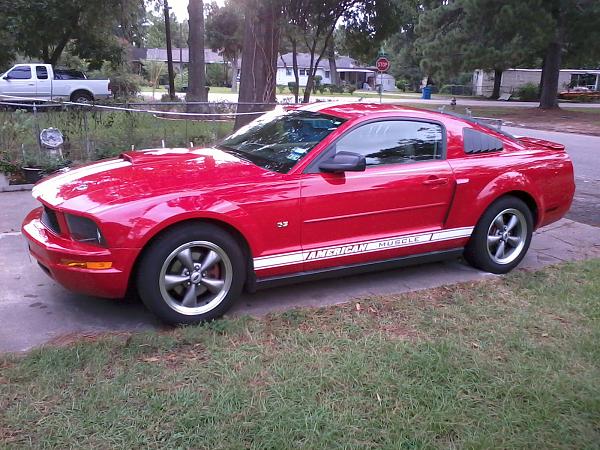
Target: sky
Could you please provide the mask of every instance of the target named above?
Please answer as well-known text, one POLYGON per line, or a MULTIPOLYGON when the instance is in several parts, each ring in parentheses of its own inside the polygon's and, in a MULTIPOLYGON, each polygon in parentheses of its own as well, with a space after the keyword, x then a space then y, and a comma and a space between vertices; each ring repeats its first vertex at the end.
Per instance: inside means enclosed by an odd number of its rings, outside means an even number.
MULTIPOLYGON (((188 5, 188 0, 169 0, 169 5, 172 9, 176 16, 179 22, 188 19, 188 13, 187 9, 188 5)), ((224 2, 224 0, 216 0, 216 4, 222 5, 224 2)), ((205 4, 206 3, 214 1, 215 0, 205 0, 205 4)))

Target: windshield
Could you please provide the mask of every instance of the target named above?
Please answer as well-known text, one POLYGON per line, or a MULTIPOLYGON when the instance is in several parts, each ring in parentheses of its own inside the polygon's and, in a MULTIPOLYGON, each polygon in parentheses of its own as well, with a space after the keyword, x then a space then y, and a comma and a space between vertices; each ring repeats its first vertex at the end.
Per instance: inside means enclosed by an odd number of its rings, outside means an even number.
POLYGON ((288 112, 274 111, 264 115, 242 128, 232 135, 224 140, 217 148, 234 153, 239 157, 244 158, 265 169, 282 173, 286 173, 299 161, 303 158, 321 141, 345 121, 342 119, 318 113, 303 111, 294 111, 288 112))

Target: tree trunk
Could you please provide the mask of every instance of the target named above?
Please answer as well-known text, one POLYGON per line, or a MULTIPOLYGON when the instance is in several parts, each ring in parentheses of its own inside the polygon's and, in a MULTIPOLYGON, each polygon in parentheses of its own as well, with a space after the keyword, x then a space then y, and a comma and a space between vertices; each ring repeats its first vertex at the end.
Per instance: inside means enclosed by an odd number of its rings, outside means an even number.
POLYGON ((492 94, 490 98, 496 100, 500 97, 500 93, 502 78, 503 70, 501 69, 494 69, 494 83, 493 90, 492 94))
MULTIPOLYGON (((279 22, 281 11, 276 2, 261 2, 258 7, 249 5, 245 12, 244 35, 244 44, 242 53, 241 74, 238 113, 246 113, 265 110, 272 109, 263 103, 276 103, 276 83, 277 57, 280 37, 279 22), (255 105, 246 103, 261 103, 255 105)), ((244 114, 236 116, 234 129, 237 129, 258 117, 261 114, 244 114)))
MULTIPOLYGON (((189 16, 189 35, 188 39, 189 53, 188 82, 187 101, 200 102, 207 102, 205 67, 204 50, 204 25, 203 4, 203 0, 189 0, 188 10, 189 16)), ((200 108, 187 108, 190 110, 200 110, 200 108)))
POLYGON ((292 60, 293 72, 295 80, 294 98, 294 102, 298 104, 299 90, 299 71, 297 59, 297 43, 295 39, 292 39, 292 60))
POLYGON ((232 70, 231 79, 231 92, 233 93, 237 93, 238 89, 237 88, 237 80, 238 64, 238 60, 237 55, 231 59, 231 72, 232 70))
POLYGON ((330 69, 330 83, 333 85, 337 85, 339 82, 337 74, 337 66, 335 56, 334 38, 333 40, 332 38, 328 50, 328 57, 330 69))
POLYGON ((70 39, 70 35, 68 32, 61 40, 58 44, 54 49, 51 56, 48 58, 44 58, 47 59, 44 63, 55 65, 59 62, 58 61, 70 39))
POLYGON ((174 70, 173 65, 171 36, 170 25, 170 21, 168 1, 164 0, 164 7, 165 29, 165 33, 167 52, 168 80, 169 78, 169 94, 171 101, 175 100, 174 70))
POLYGON ((545 71, 544 70, 546 57, 544 54, 542 61, 542 69, 539 86, 538 87, 538 99, 541 98, 541 95, 544 84, 545 75, 545 71))
POLYGON ((313 66, 318 65, 318 60, 316 65, 315 61, 316 41, 310 49, 310 60, 307 81, 304 91, 303 99, 303 103, 309 103, 312 90, 314 83, 314 78, 316 71, 316 67, 313 66))
POLYGON ((324 56, 329 46, 329 41, 332 37, 334 29, 332 26, 325 38, 324 44, 321 51, 315 59, 316 50, 318 42, 315 40, 310 48, 310 64, 309 75, 307 80, 307 84, 305 88, 303 102, 308 104, 314 86, 314 82, 317 70, 320 62, 324 56))
POLYGON ((564 12, 557 10, 553 12, 554 17, 557 22, 556 32, 553 41, 549 43, 546 52, 544 59, 544 65, 542 71, 543 84, 541 91, 539 108, 544 109, 553 109, 558 108, 558 88, 564 38, 564 12))

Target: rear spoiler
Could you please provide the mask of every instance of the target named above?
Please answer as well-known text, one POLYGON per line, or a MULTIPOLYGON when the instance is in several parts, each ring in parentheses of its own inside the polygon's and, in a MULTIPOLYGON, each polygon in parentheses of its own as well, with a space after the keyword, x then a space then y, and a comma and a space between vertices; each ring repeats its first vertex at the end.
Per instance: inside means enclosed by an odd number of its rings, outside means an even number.
POLYGON ((558 143, 541 139, 530 137, 518 137, 517 140, 528 146, 544 147, 545 148, 558 151, 565 151, 565 145, 558 143))

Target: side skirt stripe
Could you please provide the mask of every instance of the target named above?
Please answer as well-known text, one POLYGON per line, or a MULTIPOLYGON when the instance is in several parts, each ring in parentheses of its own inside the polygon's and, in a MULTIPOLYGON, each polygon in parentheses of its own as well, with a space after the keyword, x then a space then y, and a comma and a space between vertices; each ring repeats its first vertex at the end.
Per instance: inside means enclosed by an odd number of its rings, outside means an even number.
POLYGON ((351 243, 343 245, 333 246, 254 258, 253 261, 255 270, 278 267, 310 261, 326 260, 351 255, 369 253, 397 248, 419 245, 456 239, 470 237, 474 227, 464 227, 452 229, 409 235, 403 235, 374 240, 351 243))

